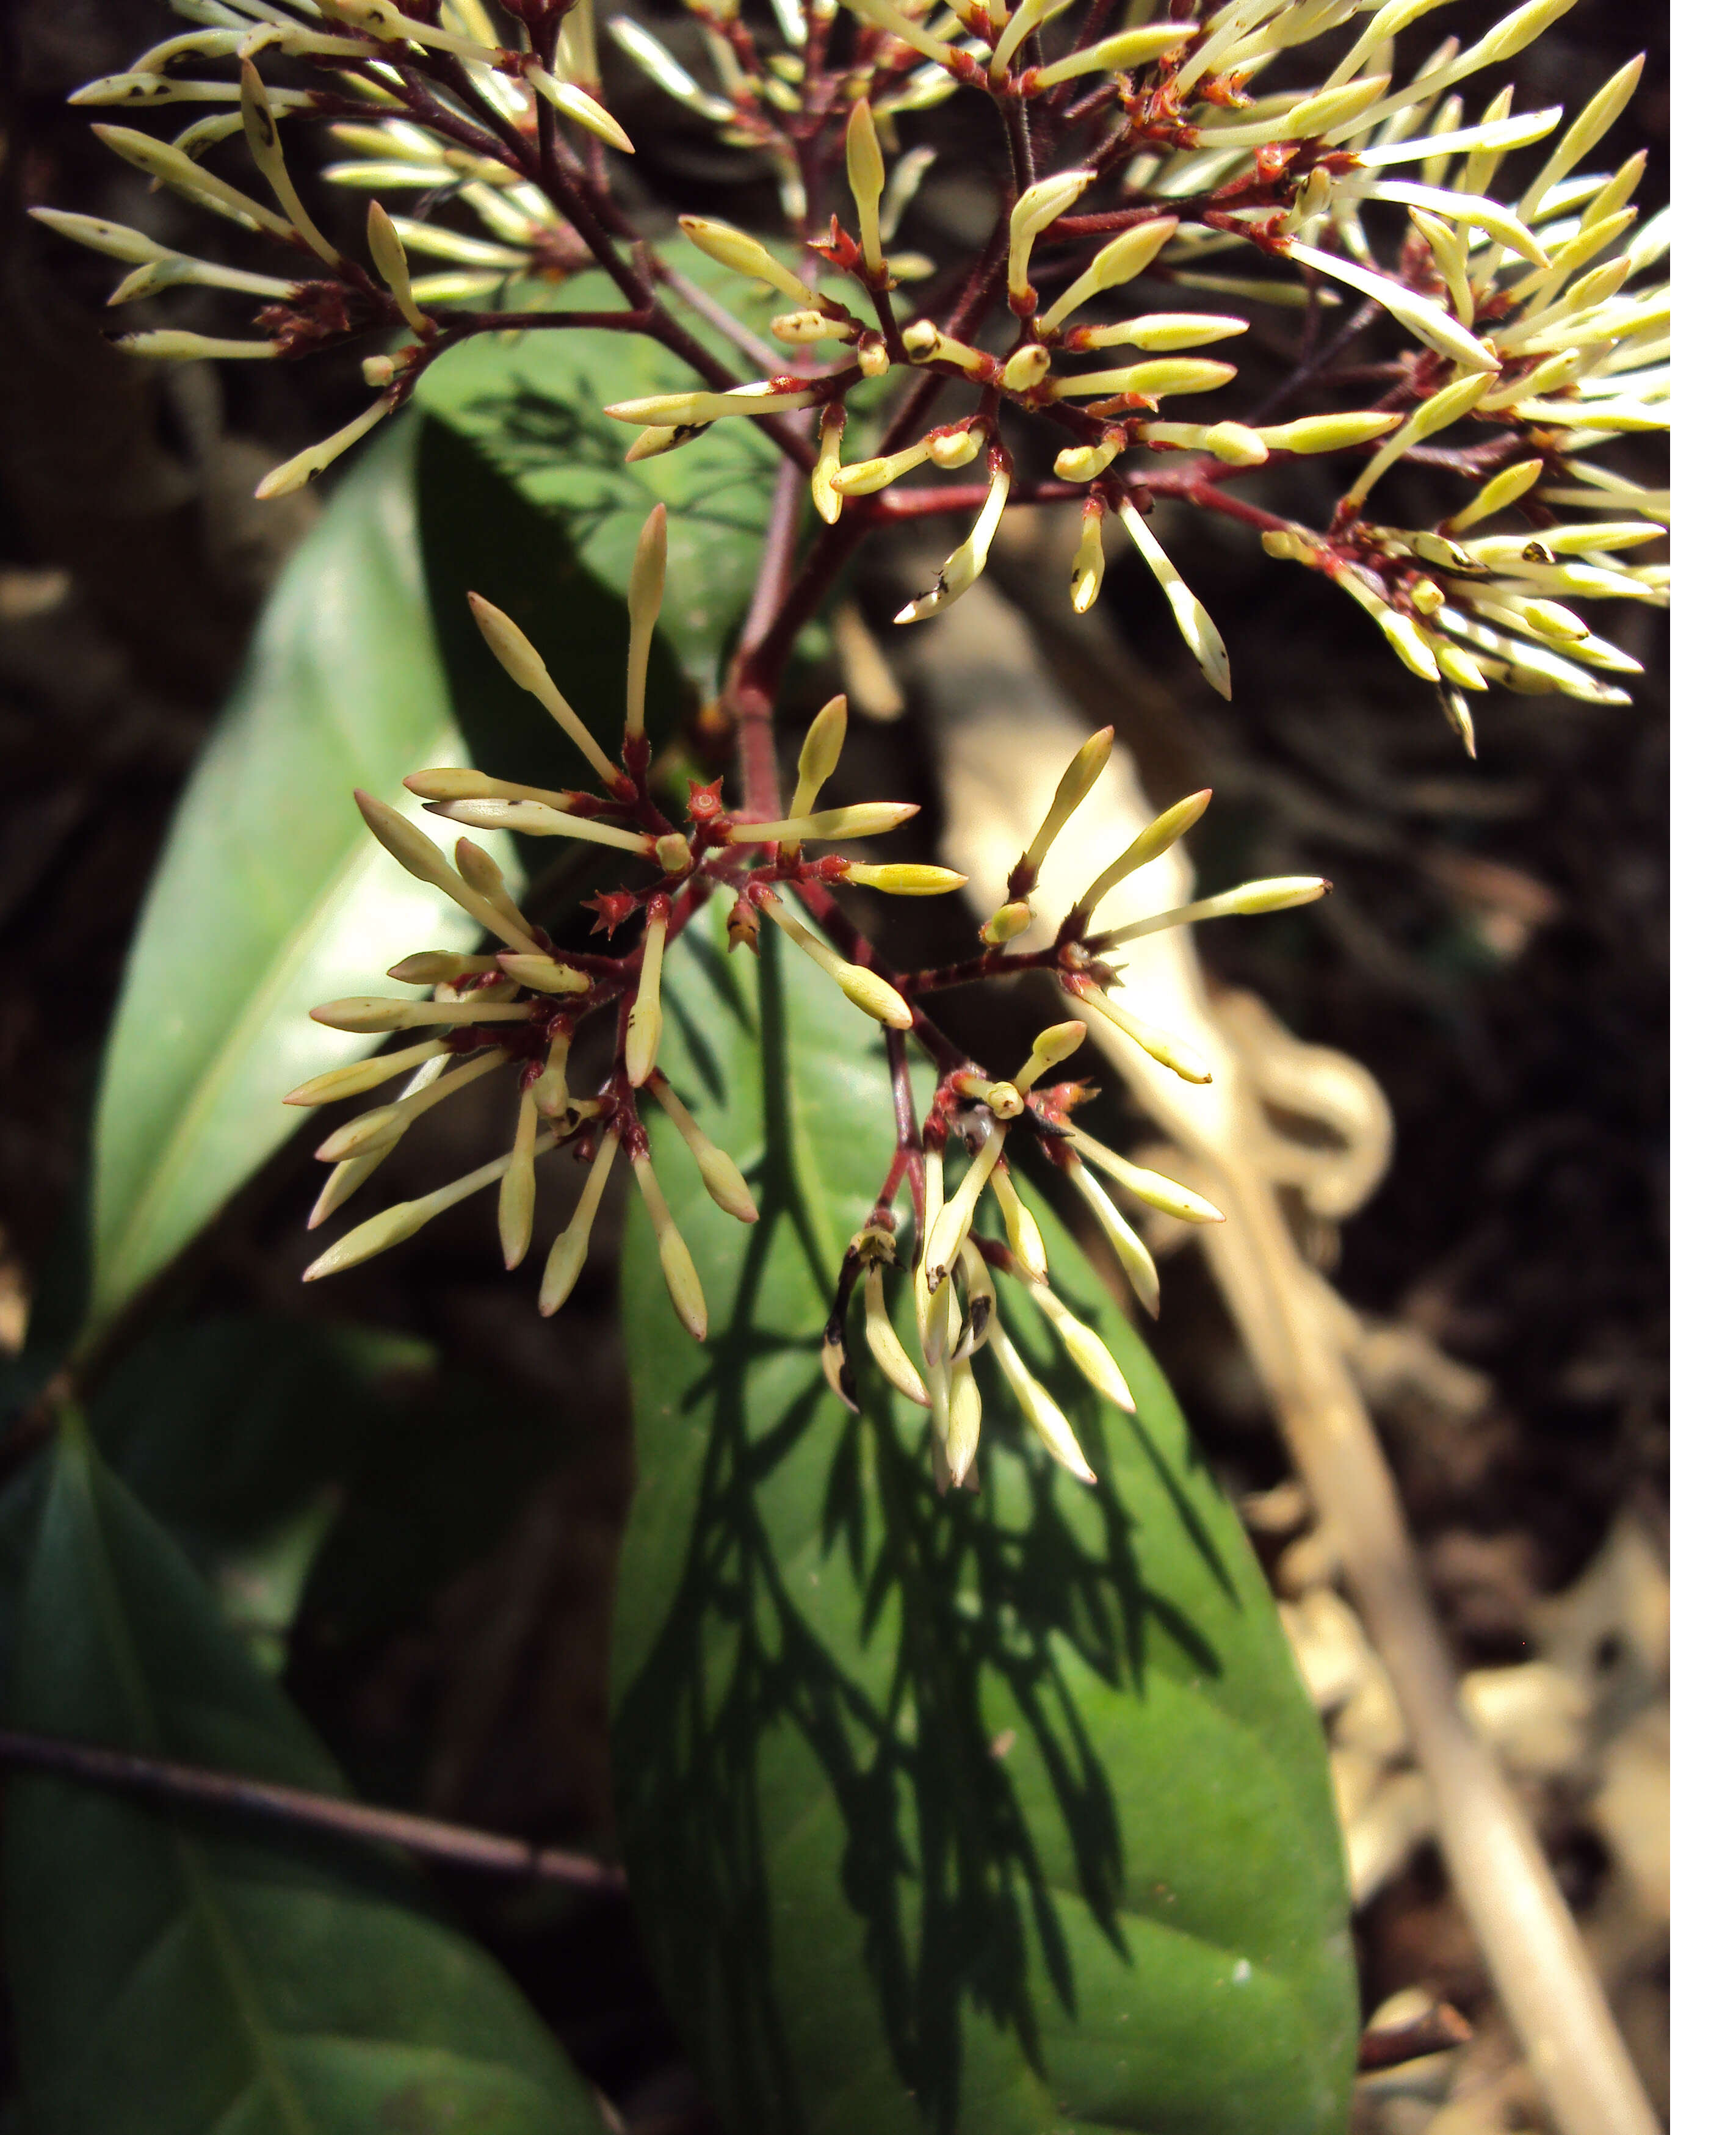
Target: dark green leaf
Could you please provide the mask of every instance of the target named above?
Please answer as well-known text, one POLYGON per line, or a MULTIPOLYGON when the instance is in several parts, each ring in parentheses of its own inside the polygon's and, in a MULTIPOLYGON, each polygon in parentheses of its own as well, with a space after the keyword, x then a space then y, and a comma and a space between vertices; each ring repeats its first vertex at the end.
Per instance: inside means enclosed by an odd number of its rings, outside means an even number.
MULTIPOLYGON (((659 499, 670 508, 668 588, 661 625, 696 685, 708 695, 716 687, 720 649, 750 598, 777 450, 749 420, 726 419, 678 451, 627 467, 623 456, 638 432, 602 414, 612 402, 692 386, 693 375, 653 341, 623 333, 531 333, 516 339, 482 336, 461 344, 430 370, 417 401, 477 443, 524 493, 563 523, 580 562, 608 587, 625 588, 641 526, 659 499)), ((596 703, 568 692, 607 747, 618 732, 622 691, 618 666, 601 673, 596 703)), ((574 307, 604 308, 616 299, 613 285, 599 272, 569 283, 558 300, 574 307)), ((680 266, 732 303, 745 285, 694 254, 680 266)), ((496 598, 522 622, 509 586, 496 598)))
POLYGON ((328 511, 288 567, 267 610, 238 687, 187 791, 140 922, 109 1044, 95 1134, 94 1325, 100 1325, 181 1249, 301 1120, 280 1098, 295 1081, 370 1048, 308 1022, 308 1009, 333 996, 380 991, 382 967, 413 946, 468 946, 474 929, 437 891, 406 876, 365 831, 349 796, 356 786, 391 797, 410 767, 456 758, 458 745, 423 593, 411 482, 418 435, 410 423, 397 424, 338 487, 328 511))
POLYGON ((922 1416, 889 1397, 859 1355, 864 1415, 853 1419, 825 1389, 817 1353, 842 1250, 879 1189, 892 1131, 881 1048, 866 1021, 766 928, 759 963, 695 940, 670 961, 667 1069, 706 1126, 745 1164, 763 1213, 749 1232, 711 1207, 670 1136, 657 1144, 662 1175, 709 1295, 712 1337, 701 1350, 674 1331, 643 1221, 630 1225, 623 1281, 641 1476, 623 1557, 615 1646, 615 1783, 634 1901, 670 2004, 729 2127, 759 2134, 885 2135, 928 2128, 1019 2135, 1107 2129, 1195 2135, 1325 2135, 1344 2126, 1357 2019, 1341 1857, 1321 1739, 1251 1552, 1151 1362, 1052 1217, 1045 1222, 1057 1290, 1110 1344, 1138 1401, 1136 1420, 1093 1397, 1020 1295, 1004 1300, 1010 1331, 1073 1419, 1100 1481, 1083 1487, 1040 1451, 985 1358, 982 1494, 933 1494, 922 1416))
MULTIPOLYGON (((391 2128, 487 2131, 490 2135, 582 2135, 601 2123, 560 2054, 492 1960, 419 1905, 415 1882, 392 1861, 133 1803, 66 1780, 20 1775, 9 1786, 4 1859, 7 1938, 24 2099, 35 2135, 361 2135, 391 2128)), ((60 1447, 25 1599, 12 1725, 326 1791, 340 1790, 338 1774, 292 1708, 221 1625, 193 1570, 95 1457, 75 1425, 60 1447)))
MULTIPOLYGON (((628 625, 623 582, 608 582, 575 553, 560 515, 531 500, 490 460, 479 443, 438 416, 425 422, 418 468, 418 495, 428 601, 452 704, 474 762, 502 777, 547 787, 594 786, 594 773, 543 709, 503 672, 475 625, 466 598, 473 590, 506 610, 532 640, 565 693, 609 751, 618 746, 623 725, 628 625)), ((647 675, 647 727, 656 742, 669 733, 687 690, 681 671, 660 634, 647 675)), ((520 855, 532 874, 548 861, 550 840, 524 840, 520 855)), ((555 337, 546 337, 527 352, 546 361, 560 357, 555 337)))

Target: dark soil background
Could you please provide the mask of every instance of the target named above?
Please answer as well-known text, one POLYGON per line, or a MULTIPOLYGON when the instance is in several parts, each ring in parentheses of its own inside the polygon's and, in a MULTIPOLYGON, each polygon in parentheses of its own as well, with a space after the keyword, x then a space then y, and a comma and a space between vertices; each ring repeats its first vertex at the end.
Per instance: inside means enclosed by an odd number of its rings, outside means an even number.
MULTIPOLYGON (((1414 1329, 1487 1380, 1488 1397, 1454 1424, 1414 1403, 1384 1416, 1390 1453, 1444 1618, 1468 1668, 1525 1658, 1538 1602, 1578 1579, 1623 1514, 1666 1548, 1665 1077, 1667 632, 1661 611, 1609 604, 1596 625, 1646 663, 1630 709, 1495 694, 1479 704, 1477 763, 1353 609, 1242 537, 1203 526, 1177 532, 1183 569, 1231 643, 1237 694, 1226 706, 1186 672, 1141 583, 1117 573, 1108 590, 1128 660, 1162 682, 1151 753, 1219 799, 1191 846, 1204 890, 1257 873, 1326 872, 1337 893, 1297 921, 1219 929, 1200 945, 1215 977, 1258 993, 1293 1032, 1365 1063, 1393 1104, 1398 1145, 1384 1186, 1318 1254, 1362 1313, 1414 1329)), ((250 493, 263 471, 355 411, 354 360, 153 370, 109 348, 101 299, 120 270, 29 225, 22 207, 46 201, 247 252, 245 239, 158 196, 96 145, 64 95, 175 27, 155 0, 22 0, 0 19, 6 97, 0 201, 0 1348, 14 1349, 80 1163, 85 1121, 133 919, 173 809, 278 565, 320 507, 316 496, 265 508, 250 493)), ((541 1838, 608 1847, 603 1673, 609 1566, 632 1473, 626 1391, 609 1322, 613 1251, 598 1251, 568 1314, 545 1325, 529 1285, 501 1280, 486 1213, 447 1223, 312 1302, 299 1284, 311 1141, 305 1135, 254 1184, 152 1301, 153 1311, 327 1314, 424 1334, 524 1424, 485 1517, 450 1536, 439 1528, 440 1459, 463 1464, 459 1432, 433 1460, 418 1601, 369 1614, 328 1566, 296 1634, 286 1678, 366 1795, 541 1838)), ((446 1895, 504 1958, 637 2131, 703 2124, 618 1904, 449 1878, 446 1895)), ((1201 1266, 1186 1253, 1170 1261, 1155 1348, 1211 1459, 1241 1490, 1281 1481, 1285 1463, 1201 1266)), ((1428 1849, 1360 1918, 1369 2007, 1414 1982, 1449 1992, 1475 2023, 1494 2021, 1474 1949, 1428 1849)), ((1583 102, 1636 46, 1632 10, 1585 0, 1514 68, 1522 108, 1583 102)), ((1606 154, 1651 150, 1642 211, 1667 196, 1668 55, 1657 17, 1651 65, 1606 154)), ((1593 1907, 1610 1864, 1572 1790, 1538 1800, 1543 1828, 1576 1905, 1593 1907)), ((719 174, 692 140, 647 126, 638 178, 691 196, 719 174)), ((926 774, 915 717, 873 731, 878 790, 920 793, 926 774)), ((1663 2097, 1661 1958, 1629 2025, 1648 2083, 1663 2097)), ((444 1179, 472 1125, 457 1102, 434 1115, 411 1163, 444 1179)), ((890 614, 900 559, 877 553, 856 590, 872 624, 890 614)), ((225 300, 177 319, 236 331, 225 300)), ((1651 448, 1629 449, 1643 479, 1661 479, 1651 448)))

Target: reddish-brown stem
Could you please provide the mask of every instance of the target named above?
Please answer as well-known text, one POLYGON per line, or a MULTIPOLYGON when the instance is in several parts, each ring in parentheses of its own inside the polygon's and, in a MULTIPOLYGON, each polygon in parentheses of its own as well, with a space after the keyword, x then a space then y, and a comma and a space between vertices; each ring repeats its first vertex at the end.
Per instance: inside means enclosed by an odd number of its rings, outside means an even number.
POLYGON ((622 1871, 587 1857, 407 1813, 383 1809, 299 1789, 109 1748, 7 1731, 0 1733, 0 1762, 119 1792, 362 1842, 390 1846, 472 1868, 531 1877, 591 1891, 618 1893, 625 1887, 622 1871))
POLYGON ((736 721, 739 771, 743 806, 751 819, 769 821, 778 819, 781 805, 773 721, 773 704, 783 662, 769 667, 762 653, 790 596, 794 552, 801 522, 803 487, 800 472, 788 460, 778 467, 753 598, 743 630, 742 646, 725 694, 736 721))

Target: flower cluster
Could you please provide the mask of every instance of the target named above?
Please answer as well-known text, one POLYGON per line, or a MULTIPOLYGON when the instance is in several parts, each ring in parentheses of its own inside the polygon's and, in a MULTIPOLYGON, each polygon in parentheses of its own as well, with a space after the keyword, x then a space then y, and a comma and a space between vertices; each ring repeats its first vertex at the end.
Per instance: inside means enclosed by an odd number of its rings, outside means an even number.
MULTIPOLYGON (((1463 51, 1452 36, 1400 83, 1394 40, 1449 0, 1235 0, 1118 29, 1099 6, 1067 45, 1064 1, 774 0, 766 33, 744 22, 735 0, 688 0, 714 88, 636 22, 610 22, 613 43, 665 94, 776 172, 791 244, 780 249, 707 217, 681 219, 691 241, 786 306, 769 321, 790 366, 742 383, 674 315, 697 294, 670 262, 628 246, 607 161, 633 147, 607 104, 590 0, 183 0, 200 24, 76 95, 80 103, 207 108, 172 143, 123 125, 98 131, 159 182, 298 253, 295 273, 278 278, 201 262, 95 218, 37 211, 63 234, 129 262, 117 303, 194 282, 264 298, 259 338, 224 341, 164 327, 129 337, 145 355, 284 357, 369 332, 396 332, 400 346, 362 364, 379 396, 349 424, 266 477, 264 495, 298 487, 405 400, 429 361, 469 333, 558 326, 648 333, 691 364, 696 385, 610 409, 639 430, 628 458, 670 451, 727 416, 771 421, 828 523, 970 511, 971 530, 899 622, 939 612, 980 576, 1008 503, 1074 500, 1081 516, 1072 595, 1083 611, 1103 583, 1105 520, 1117 520, 1154 574, 1186 646, 1215 690, 1230 687, 1224 640, 1147 524, 1159 497, 1228 514, 1259 533, 1269 553, 1318 570, 1365 610, 1472 744, 1470 696, 1491 684, 1616 702, 1630 658, 1584 624, 1567 599, 1666 598, 1667 571, 1630 557, 1668 524, 1666 500, 1592 457, 1611 438, 1667 425, 1669 290, 1643 279, 1668 245, 1664 218, 1634 228, 1641 157, 1611 172, 1583 169, 1635 90, 1642 61, 1624 66, 1564 128, 1560 109, 1514 114, 1507 89, 1467 114, 1463 85, 1519 53, 1574 0, 1526 0, 1463 51), (992 239, 932 317, 911 317, 906 289, 932 263, 890 247, 936 157, 927 145, 899 153, 900 120, 963 91, 989 98, 1006 125, 1014 196, 992 239), (1309 335, 1353 301, 1335 357, 1383 316, 1409 337, 1401 354, 1354 370, 1386 385, 1374 405, 1193 414, 1166 405, 1229 390, 1236 366, 1201 352, 1248 330, 1241 312, 1172 309, 1171 293, 1305 310, 1309 335), (415 195, 422 213, 370 212, 368 263, 343 258, 299 197, 283 157, 279 120, 319 118, 347 153, 324 174, 335 184, 415 195), (1327 525, 1310 528, 1247 500, 1248 473, 1320 453, 1360 462, 1327 525), (1400 461, 1475 483, 1473 493, 1426 527, 1380 524, 1365 510, 1374 486, 1400 461), (897 367, 911 390, 863 458, 844 458, 851 390, 897 367), (613 278, 626 307, 589 314, 550 309, 546 292, 591 264, 613 278), (1055 434, 1048 467, 1021 482, 1002 419, 1011 405, 1055 434), (203 158, 240 132, 274 205, 211 174, 203 158), (1263 95, 1260 74, 1319 54, 1317 79, 1263 95), (1550 143, 1515 196, 1496 186, 1507 157, 1550 143), (267 87, 256 61, 300 61, 313 87, 267 87), (986 480, 910 484, 919 471, 955 476, 980 459, 986 480), (194 78, 210 61, 234 61, 237 82, 194 78), (960 408, 938 421, 937 396, 959 388, 960 408), (1462 538, 1500 512, 1513 529, 1462 538), (835 181, 850 228, 822 204, 835 181)), ((1315 356, 1286 393, 1336 399, 1334 365, 1315 356)))
MULTIPOLYGON (((996 1082, 944 1040, 924 1019, 919 1033, 939 1070, 930 1111, 915 1131, 905 1077, 894 1109, 907 1123, 879 1198, 847 1250, 822 1353, 828 1382, 854 1406, 856 1382, 846 1339, 846 1311, 858 1281, 865 1290, 864 1338, 874 1362, 895 1391, 929 1411, 936 1487, 973 1486, 982 1406, 971 1360, 987 1348, 1018 1406, 1050 1454, 1084 1482, 1095 1480, 1063 1409, 1016 1349, 999 1313, 996 1278, 1026 1290, 1080 1373, 1103 1398, 1132 1413, 1134 1405, 1124 1377, 1102 1340, 1071 1313, 1050 1287, 1041 1227, 1017 1189, 1006 1155, 1010 1137, 1065 1174, 1105 1237, 1134 1295, 1149 1314, 1158 1310, 1158 1272, 1147 1245, 1111 1197, 1105 1179, 1141 1204, 1188 1224, 1223 1221, 1221 1211, 1186 1184, 1130 1162, 1079 1126, 1074 1113, 1095 1093, 1085 1082, 1043 1082, 1084 1043, 1086 1024, 1073 1019, 1041 1030, 1016 1074, 996 1082), (914 1221, 910 1280, 919 1363, 904 1348, 888 1310, 885 1270, 895 1263, 900 1195, 908 1188, 914 1221), (946 1191, 946 1155, 955 1140, 970 1159, 955 1188, 946 1191), (997 1209, 1000 1237, 978 1228, 989 1198, 997 1209)), ((1063 774, 1044 821, 1008 874, 1006 899, 981 929, 982 955, 953 966, 900 977, 900 991, 918 998, 955 985, 1016 971, 1047 971, 1067 1000, 1089 1003, 1182 1080, 1210 1082, 1210 1066, 1181 1040, 1153 1029, 1119 1005, 1108 954, 1132 940, 1210 917, 1274 912, 1317 900, 1331 886, 1317 876, 1263 879, 1107 930, 1093 930, 1095 909, 1111 890, 1168 851, 1204 814, 1210 792, 1190 795, 1154 819, 1072 902, 1046 949, 1013 951, 1006 946, 1031 928, 1033 894, 1052 844, 1087 796, 1107 762, 1114 734, 1107 728, 1088 738, 1063 774)))
POLYGON ((685 1325, 703 1339, 707 1311, 693 1263, 659 1188, 639 1110, 647 1094, 673 1120, 714 1201, 745 1223, 758 1214, 739 1168, 706 1138, 658 1068, 664 956, 706 898, 724 888, 735 898, 735 933, 750 943, 768 917, 825 968, 855 1005, 884 1024, 908 1029, 911 1012, 891 985, 831 949, 783 901, 847 882, 893 894, 929 895, 959 888, 964 878, 941 867, 805 859, 803 840, 847 840, 884 833, 916 812, 909 804, 868 804, 816 812, 813 803, 836 763, 846 729, 845 700, 835 698, 816 719, 804 748, 792 814, 776 821, 742 821, 723 811, 718 784, 692 784, 683 830, 652 799, 644 714, 647 665, 662 596, 667 547, 665 512, 657 506, 642 533, 631 588, 626 717, 618 762, 611 762, 511 617, 473 594, 475 620, 507 673, 542 704, 583 756, 602 790, 536 788, 462 767, 423 770, 405 782, 430 813, 468 826, 575 840, 630 855, 645 871, 638 884, 602 892, 590 901, 596 932, 640 922, 634 946, 619 955, 562 949, 517 907, 496 861, 473 840, 461 836, 451 857, 397 810, 363 792, 355 797, 369 830, 409 874, 441 889, 503 948, 475 954, 412 953, 387 975, 434 995, 346 998, 313 1010, 316 1021, 356 1034, 432 1029, 442 1034, 315 1077, 289 1093, 289 1103, 320 1106, 410 1075, 400 1096, 348 1121, 322 1142, 318 1155, 334 1168, 309 1221, 314 1227, 353 1193, 424 1112, 469 1083, 503 1066, 515 1070, 519 1094, 509 1151, 439 1189, 374 1215, 327 1250, 306 1271, 309 1281, 340 1272, 401 1242, 462 1199, 497 1184, 503 1261, 515 1268, 530 1247, 538 1159, 563 1148, 589 1166, 574 1214, 548 1255, 539 1302, 546 1315, 565 1302, 584 1266, 596 1211, 617 1152, 624 1151, 655 1229, 671 1296, 685 1325), (609 1072, 594 1093, 575 1097, 568 1080, 572 1041, 581 1023, 604 1010, 614 1016, 615 1041, 609 1072))
POLYGON ((629 856, 641 879, 592 897, 595 933, 637 926, 632 946, 618 953, 565 947, 525 915, 491 855, 461 835, 450 858, 411 820, 371 795, 356 796, 367 827, 410 874, 441 889, 501 946, 474 952, 412 952, 387 974, 418 993, 337 1000, 312 1011, 317 1021, 351 1034, 418 1033, 409 1046, 321 1074, 289 1093, 291 1105, 323 1106, 405 1077, 400 1093, 337 1127, 317 1152, 332 1168, 309 1221, 315 1227, 351 1198, 425 1112, 473 1082, 508 1068, 517 1089, 507 1150, 446 1185, 369 1217, 315 1259, 306 1279, 336 1275, 400 1242, 469 1195, 497 1188, 502 1256, 516 1268, 531 1246, 539 1159, 562 1155, 584 1167, 571 1216, 550 1247, 541 1278, 541 1310, 558 1311, 579 1279, 611 1167, 624 1155, 652 1226, 672 1304, 690 1333, 704 1339, 708 1313, 696 1267, 658 1182, 641 1111, 647 1097, 668 1116, 715 1203, 744 1223, 759 1213, 738 1164, 706 1135, 659 1066, 664 961, 706 900, 730 896, 730 942, 754 950, 768 920, 890 1035, 895 1119, 904 1121, 881 1194, 850 1249, 822 1352, 830 1382, 849 1397, 843 1314, 858 1277, 866 1276, 870 1352, 895 1387, 932 1411, 941 1486, 969 1479, 981 1414, 970 1359, 986 1343, 1045 1446, 1087 1481, 1091 1475, 1061 1410, 1017 1354, 996 1311, 993 1274, 1026 1285, 1093 1386, 1130 1408, 1125 1382, 1103 1346, 1050 1291, 1042 1235, 1014 1185, 1004 1149, 1021 1126, 1076 1185, 1148 1311, 1157 1308, 1156 1266, 1101 1180, 1184 1222, 1219 1221, 1219 1211, 1183 1185, 1127 1163, 1073 1121, 1091 1089, 1077 1081, 1038 1086, 1084 1038, 1077 1019, 1045 1030, 1012 1079, 993 1082, 932 1022, 924 998, 971 980, 1047 971, 1069 1000, 1090 1002, 1186 1080, 1210 1081, 1206 1064, 1118 1006, 1110 956, 1121 944, 1162 928, 1228 913, 1266 912, 1312 901, 1329 886, 1317 877, 1261 881, 1107 931, 1092 928, 1097 907, 1112 888, 1168 850, 1200 816, 1210 795, 1192 795, 1161 814, 1074 900, 1046 948, 1011 948, 1032 926, 1032 898, 1050 848, 1107 763, 1113 730, 1094 733, 1076 755, 972 955, 955 964, 909 973, 890 969, 839 911, 833 893, 846 884, 895 895, 945 894, 966 879, 944 866, 807 857, 804 846, 879 835, 917 812, 909 803, 817 806, 841 756, 847 720, 841 696, 823 706, 805 737, 788 814, 747 821, 724 811, 718 784, 691 783, 684 825, 672 823, 652 797, 644 713, 646 666, 663 592, 667 530, 661 506, 645 524, 633 574, 624 729, 618 759, 607 755, 512 618, 473 595, 475 618, 504 670, 546 709, 586 761, 596 787, 536 788, 457 766, 414 772, 405 782, 430 813, 468 827, 574 840, 629 856), (897 1199, 908 1185, 920 1242, 914 1283, 920 1368, 908 1358, 888 1316, 884 1272, 895 1256, 897 1199), (573 1048, 580 1024, 602 1012, 613 1023, 608 1067, 592 1090, 575 1089, 573 1048), (936 1062, 935 1097, 919 1132, 910 1101, 906 1033, 936 1062), (1003 1238, 981 1236, 975 1221, 986 1190, 1001 1209, 1003 1238), (954 1139, 970 1154, 963 1181, 948 1195, 944 1156, 954 1139))

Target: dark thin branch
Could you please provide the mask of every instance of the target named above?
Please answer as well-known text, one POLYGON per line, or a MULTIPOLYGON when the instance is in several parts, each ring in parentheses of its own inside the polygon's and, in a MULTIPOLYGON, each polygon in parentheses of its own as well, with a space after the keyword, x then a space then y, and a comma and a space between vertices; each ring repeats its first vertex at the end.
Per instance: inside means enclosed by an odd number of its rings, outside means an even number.
POLYGON ((487 1872, 524 1876, 590 1891, 619 1893, 626 1887, 623 1871, 591 1857, 405 1812, 391 1811, 298 1789, 133 1753, 10 1731, 0 1731, 0 1765, 26 1769, 156 1800, 226 1813, 368 1843, 394 1846, 421 1856, 487 1872))

